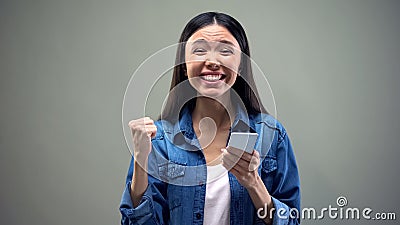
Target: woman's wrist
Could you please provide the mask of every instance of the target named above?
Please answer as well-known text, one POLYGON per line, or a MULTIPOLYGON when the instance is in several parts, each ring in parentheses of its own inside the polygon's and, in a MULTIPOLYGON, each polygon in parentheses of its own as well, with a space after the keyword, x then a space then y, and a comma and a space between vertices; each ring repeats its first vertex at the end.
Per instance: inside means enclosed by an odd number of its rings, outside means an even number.
POLYGON ((143 170, 147 170, 147 167, 149 155, 148 153, 139 152, 134 154, 134 162, 135 166, 142 168, 143 170))
POLYGON ((258 174, 259 173, 257 173, 253 180, 246 188, 249 192, 256 191, 260 188, 264 189, 265 187, 265 186, 261 178, 258 174))
POLYGON ((146 170, 147 166, 148 165, 140 165, 135 159, 134 164, 134 171, 132 176, 132 180, 131 184, 130 189, 131 196, 134 207, 138 206, 142 197, 146 190, 148 185, 148 175, 146 170))
POLYGON ((266 215, 263 219, 266 224, 272 224, 272 215, 269 214, 273 212, 274 204, 272 200, 272 198, 262 180, 260 176, 257 175, 257 176, 254 183, 247 188, 247 189, 255 207, 257 212, 260 213, 260 212, 264 215, 266 215))

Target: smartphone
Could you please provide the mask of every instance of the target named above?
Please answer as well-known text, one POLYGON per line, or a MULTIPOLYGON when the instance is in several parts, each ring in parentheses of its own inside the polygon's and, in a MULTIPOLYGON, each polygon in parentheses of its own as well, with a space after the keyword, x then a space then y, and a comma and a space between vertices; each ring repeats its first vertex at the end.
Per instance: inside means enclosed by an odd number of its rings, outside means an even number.
POLYGON ((235 147, 233 148, 241 149, 251 154, 252 154, 258 135, 257 133, 236 132, 235 132, 232 132, 229 139, 228 146, 235 147))

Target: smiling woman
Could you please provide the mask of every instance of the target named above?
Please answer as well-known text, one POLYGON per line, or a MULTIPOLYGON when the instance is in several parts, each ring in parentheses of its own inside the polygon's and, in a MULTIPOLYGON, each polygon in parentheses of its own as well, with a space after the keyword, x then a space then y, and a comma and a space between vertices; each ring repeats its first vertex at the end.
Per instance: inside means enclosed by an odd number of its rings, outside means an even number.
POLYGON ((267 113, 260 100, 254 81, 250 60, 250 52, 246 35, 240 23, 230 16, 222 13, 208 12, 199 15, 190 20, 182 32, 168 98, 160 118, 156 121, 146 117, 130 121, 129 126, 131 130, 134 150, 126 181, 126 186, 121 203, 122 224, 219 224, 298 224, 300 219, 287 215, 293 208, 300 210, 300 189, 298 171, 293 151, 285 130, 280 123, 267 113), (258 133, 258 138, 251 153, 227 145, 232 132, 258 133), (267 209, 260 218, 260 210, 267 209))
POLYGON ((236 81, 237 73, 240 63, 241 53, 239 44, 230 32, 224 27, 217 24, 213 24, 200 29, 193 34, 189 39, 186 45, 185 58, 187 70, 187 74, 189 81, 201 96, 219 96, 226 92, 236 81), (201 79, 191 79, 197 77, 201 79))

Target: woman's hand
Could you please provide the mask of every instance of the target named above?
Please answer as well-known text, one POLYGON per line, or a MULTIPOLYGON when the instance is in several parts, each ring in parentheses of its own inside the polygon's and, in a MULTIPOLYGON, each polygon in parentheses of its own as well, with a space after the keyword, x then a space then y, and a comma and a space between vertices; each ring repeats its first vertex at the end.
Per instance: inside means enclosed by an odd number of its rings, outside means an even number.
POLYGON ((152 148, 151 143, 151 138, 156 135, 157 129, 155 125, 153 120, 148 117, 144 117, 136 120, 131 120, 128 124, 131 130, 132 135, 133 147, 133 155, 135 160, 139 165, 143 167, 143 166, 147 165, 147 160, 152 148))
POLYGON ((260 157, 258 152, 254 150, 252 154, 250 154, 242 150, 227 146, 227 149, 222 149, 222 163, 225 168, 229 171, 236 177, 240 184, 246 188, 254 186, 259 178, 258 169, 257 171, 260 161, 260 157))
POLYGON ((273 212, 275 207, 273 203, 272 199, 269 193, 261 179, 258 173, 258 169, 260 162, 260 158, 259 153, 255 150, 250 154, 242 150, 229 147, 226 149, 222 149, 222 162, 223 166, 233 174, 237 179, 240 184, 246 188, 258 213, 260 209, 267 209, 267 212, 264 212, 265 218, 264 216, 263 221, 267 224, 272 224, 273 216, 268 213, 273 212))
POLYGON ((139 119, 130 121, 128 124, 131 130, 133 143, 134 171, 132 176, 131 189, 131 196, 132 202, 134 207, 137 207, 140 203, 143 195, 148 185, 148 181, 147 168, 148 157, 151 151, 152 147, 151 142, 151 138, 155 136, 157 129, 155 125, 153 120, 148 117, 144 117, 139 119))

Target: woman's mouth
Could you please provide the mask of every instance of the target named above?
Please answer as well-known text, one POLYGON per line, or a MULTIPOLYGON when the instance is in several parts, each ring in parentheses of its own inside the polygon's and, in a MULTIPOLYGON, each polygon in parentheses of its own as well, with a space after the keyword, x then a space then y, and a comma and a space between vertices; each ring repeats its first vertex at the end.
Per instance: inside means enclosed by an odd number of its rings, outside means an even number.
POLYGON ((226 75, 219 73, 202 73, 201 75, 200 73, 200 78, 203 80, 207 81, 212 82, 218 81, 223 79, 227 76, 226 75))
POLYGON ((202 79, 208 81, 216 81, 221 79, 222 77, 222 75, 205 75, 201 76, 202 79))

